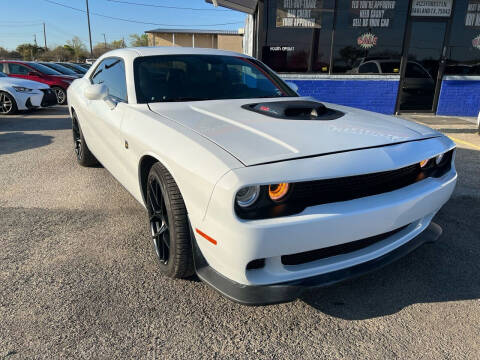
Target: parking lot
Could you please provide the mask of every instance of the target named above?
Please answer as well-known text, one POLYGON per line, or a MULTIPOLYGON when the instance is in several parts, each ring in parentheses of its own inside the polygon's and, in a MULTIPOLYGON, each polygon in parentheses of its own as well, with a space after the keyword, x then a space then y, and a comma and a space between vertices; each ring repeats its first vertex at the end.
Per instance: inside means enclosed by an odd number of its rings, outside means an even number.
POLYGON ((104 168, 82 168, 77 165, 73 152, 70 120, 65 106, 0 118, 0 318, 0 359, 41 358, 73 358, 266 359, 376 358, 480 359, 480 139, 474 124, 459 118, 417 116, 412 118, 440 130, 458 142, 457 163, 459 181, 454 195, 434 220, 443 227, 444 233, 439 242, 425 245, 410 255, 378 272, 328 288, 311 290, 295 302, 263 307, 247 307, 229 301, 198 280, 172 280, 159 275, 150 237, 145 211, 104 168))

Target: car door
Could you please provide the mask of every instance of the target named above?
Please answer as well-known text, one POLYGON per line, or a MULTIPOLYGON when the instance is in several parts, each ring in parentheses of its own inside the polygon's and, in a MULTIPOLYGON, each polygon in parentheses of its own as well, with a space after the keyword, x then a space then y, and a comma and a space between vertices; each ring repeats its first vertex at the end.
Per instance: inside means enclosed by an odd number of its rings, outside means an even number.
POLYGON ((120 133, 121 123, 128 104, 127 92, 124 61, 119 58, 111 57, 103 60, 95 70, 90 79, 91 84, 102 84, 106 85, 109 91, 109 95, 106 99, 100 100, 86 100, 85 114, 88 120, 86 135, 86 140, 92 151, 100 162, 119 180, 123 178, 125 174, 125 166, 122 156, 122 149, 126 146, 120 133))
POLYGON ((16 63, 8 63, 8 75, 12 77, 22 78, 23 79, 32 80, 31 77, 33 70, 26 66, 22 64, 16 63))

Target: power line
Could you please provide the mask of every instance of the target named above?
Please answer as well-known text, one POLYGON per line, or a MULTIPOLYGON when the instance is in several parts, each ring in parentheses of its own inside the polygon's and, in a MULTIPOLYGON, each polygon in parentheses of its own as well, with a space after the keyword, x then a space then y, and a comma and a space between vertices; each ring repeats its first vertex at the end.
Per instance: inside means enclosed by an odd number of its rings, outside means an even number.
POLYGON ((179 7, 173 6, 159 5, 140 3, 127 1, 115 0, 108 0, 106 1, 112 2, 130 5, 142 6, 147 7, 165 8, 172 9, 184 10, 203 11, 229 11, 231 10, 222 9, 202 8, 197 8, 179 7))
MULTIPOLYGON (((192 26, 187 24, 167 24, 161 23, 145 22, 136 20, 114 17, 93 12, 89 12, 93 15, 110 19, 116 20, 133 23, 149 25, 164 26, 192 26)), ((86 11, 82 9, 77 8, 50 0, 43 0, 43 1, 70 9, 81 12, 86 13, 86 11)), ((214 26, 229 25, 244 23, 243 22, 234 22, 215 24, 197 24, 193 26, 214 26)))

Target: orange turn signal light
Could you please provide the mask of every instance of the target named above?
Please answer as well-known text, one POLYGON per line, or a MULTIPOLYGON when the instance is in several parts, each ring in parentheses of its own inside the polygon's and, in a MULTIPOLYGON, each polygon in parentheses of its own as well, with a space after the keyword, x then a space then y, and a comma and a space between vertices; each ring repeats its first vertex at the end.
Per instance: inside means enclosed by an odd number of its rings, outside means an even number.
POLYGON ((279 201, 284 198, 287 194, 291 186, 287 183, 278 183, 280 184, 275 184, 269 185, 268 189, 269 197, 274 201, 279 201))
POLYGON ((420 167, 423 168, 426 166, 429 161, 429 159, 424 159, 426 160, 422 160, 420 163, 420 167))

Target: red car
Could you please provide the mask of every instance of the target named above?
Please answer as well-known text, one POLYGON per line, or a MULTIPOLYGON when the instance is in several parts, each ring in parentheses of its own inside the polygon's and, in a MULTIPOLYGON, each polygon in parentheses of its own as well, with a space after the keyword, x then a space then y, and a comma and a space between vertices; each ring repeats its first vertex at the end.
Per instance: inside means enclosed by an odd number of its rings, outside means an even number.
POLYGON ((57 102, 60 104, 67 104, 67 89, 71 83, 76 77, 62 74, 48 67, 35 62, 17 61, 11 61, 7 60, 5 61, 0 61, 0 71, 3 72, 9 76, 31 80, 47 84, 54 90, 57 97, 57 102))

